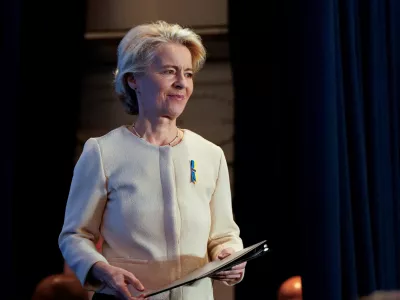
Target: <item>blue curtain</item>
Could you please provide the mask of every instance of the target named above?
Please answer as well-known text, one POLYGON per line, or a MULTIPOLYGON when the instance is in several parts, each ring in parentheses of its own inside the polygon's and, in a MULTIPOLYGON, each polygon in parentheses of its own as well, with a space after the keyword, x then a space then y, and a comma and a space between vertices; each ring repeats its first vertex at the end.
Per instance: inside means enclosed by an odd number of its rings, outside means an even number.
POLYGON ((304 36, 305 40, 304 63, 304 146, 303 215, 305 246, 303 272, 305 299, 319 299, 322 293, 328 295, 323 299, 354 299, 358 295, 364 295, 378 289, 382 290, 400 288, 400 103, 399 99, 400 69, 400 1, 381 1, 331 0, 327 1, 307 1, 304 36))
POLYGON ((321 0, 293 1, 270 1, 268 10, 229 2, 229 22, 232 70, 236 104, 236 134, 235 205, 244 240, 253 241, 266 237, 270 239, 274 250, 284 254, 270 253, 277 260, 260 262, 257 266, 249 266, 248 279, 236 287, 237 299, 246 299, 246 293, 250 291, 256 295, 270 295, 274 297, 283 278, 295 275, 302 275, 304 299, 332 300, 353 299, 376 290, 400 289, 400 0, 321 0), (245 199, 257 194, 265 206, 263 224, 253 219, 261 216, 245 199), (268 168, 263 174, 264 184, 248 178, 257 165, 255 161, 261 157, 268 168), (269 149, 248 146, 252 129, 265 140, 269 149), (294 228, 289 251, 287 240, 288 227, 294 228), (253 43, 256 37, 266 40, 266 48, 253 43), (288 218, 281 205, 297 211, 288 218), (252 23, 243 23, 243 15, 252 15, 252 23), (258 278, 266 274, 263 285, 258 278), (254 105, 249 98, 258 99, 254 105), (254 224, 260 229, 254 231, 254 224), (265 221, 269 216, 273 221, 265 221))

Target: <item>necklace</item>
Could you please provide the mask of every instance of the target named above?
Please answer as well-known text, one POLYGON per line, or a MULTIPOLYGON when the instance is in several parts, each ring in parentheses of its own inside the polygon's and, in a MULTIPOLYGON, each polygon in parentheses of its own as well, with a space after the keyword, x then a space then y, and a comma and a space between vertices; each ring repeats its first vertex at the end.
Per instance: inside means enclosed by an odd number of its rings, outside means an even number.
MULTIPOLYGON (((170 141, 167 145, 171 146, 171 145, 179 136, 179 129, 177 126, 177 131, 176 135, 173 140, 170 141)), ((142 137, 137 131, 134 125, 132 125, 132 128, 134 132, 139 138, 143 139, 143 135, 142 137)))

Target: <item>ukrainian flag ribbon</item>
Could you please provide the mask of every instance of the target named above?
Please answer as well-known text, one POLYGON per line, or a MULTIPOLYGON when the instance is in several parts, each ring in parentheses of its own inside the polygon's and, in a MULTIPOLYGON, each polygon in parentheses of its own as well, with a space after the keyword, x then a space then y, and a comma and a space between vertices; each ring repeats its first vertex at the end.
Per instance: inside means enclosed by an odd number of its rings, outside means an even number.
POLYGON ((197 180, 196 175, 196 162, 193 160, 190 161, 191 173, 191 181, 192 183, 196 183, 197 180))

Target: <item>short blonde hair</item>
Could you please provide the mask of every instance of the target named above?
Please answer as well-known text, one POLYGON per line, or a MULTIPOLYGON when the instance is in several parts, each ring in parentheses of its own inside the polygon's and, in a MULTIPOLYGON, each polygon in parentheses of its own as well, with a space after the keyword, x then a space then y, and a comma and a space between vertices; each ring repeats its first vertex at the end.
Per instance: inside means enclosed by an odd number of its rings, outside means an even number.
POLYGON ((137 99, 135 91, 131 89, 127 83, 127 77, 130 75, 136 76, 145 73, 148 67, 152 62, 157 49, 161 44, 168 43, 175 43, 183 45, 187 47, 191 53, 192 58, 193 72, 197 72, 203 67, 206 57, 206 51, 201 41, 201 37, 189 28, 184 28, 177 24, 170 24, 164 21, 157 21, 157 22, 139 25, 133 28, 126 34, 118 45, 117 54, 118 58, 117 67, 114 73, 114 88, 118 97, 122 102, 127 113, 134 115, 139 114, 137 99))

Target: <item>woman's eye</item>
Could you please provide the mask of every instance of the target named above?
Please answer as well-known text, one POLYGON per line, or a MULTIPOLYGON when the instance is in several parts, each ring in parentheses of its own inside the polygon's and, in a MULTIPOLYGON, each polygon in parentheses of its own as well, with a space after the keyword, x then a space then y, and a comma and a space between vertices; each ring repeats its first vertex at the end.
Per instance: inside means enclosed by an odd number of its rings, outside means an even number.
POLYGON ((164 73, 167 74, 174 74, 174 70, 170 69, 171 70, 165 70, 164 73))
POLYGON ((193 77, 193 73, 186 73, 186 77, 188 78, 192 78, 193 77))

